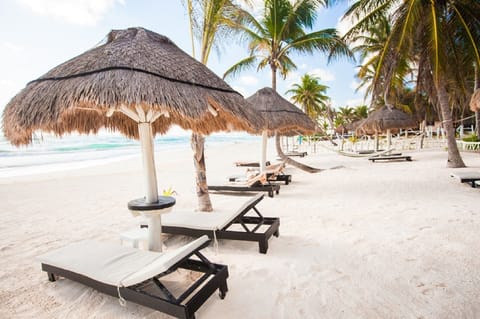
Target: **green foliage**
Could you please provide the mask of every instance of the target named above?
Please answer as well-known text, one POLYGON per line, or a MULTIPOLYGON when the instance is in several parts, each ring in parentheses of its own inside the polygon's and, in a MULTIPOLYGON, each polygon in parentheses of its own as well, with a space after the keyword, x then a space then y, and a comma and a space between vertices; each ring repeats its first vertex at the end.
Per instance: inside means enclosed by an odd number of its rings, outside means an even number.
POLYGON ((262 16, 258 17, 244 9, 235 9, 230 22, 230 26, 238 31, 241 39, 247 42, 250 56, 233 65, 225 72, 224 77, 235 75, 255 64, 259 70, 269 66, 272 71, 272 88, 276 90, 276 73, 279 72, 284 79, 288 73, 297 67, 290 57, 292 53, 305 54, 311 54, 316 51, 326 52, 331 57, 345 56, 354 57, 335 29, 325 29, 308 33, 306 31, 314 26, 319 6, 326 3, 316 0, 265 0, 262 16))
POLYGON ((467 142, 480 142, 480 139, 475 135, 477 134, 472 134, 467 136, 466 136, 462 138, 462 141, 467 142))
POLYGON ((320 116, 325 115, 328 107, 329 98, 326 94, 328 86, 320 84, 320 78, 307 73, 301 77, 300 83, 293 84, 292 88, 285 93, 292 94, 291 99, 302 107, 303 111, 314 121, 320 116))

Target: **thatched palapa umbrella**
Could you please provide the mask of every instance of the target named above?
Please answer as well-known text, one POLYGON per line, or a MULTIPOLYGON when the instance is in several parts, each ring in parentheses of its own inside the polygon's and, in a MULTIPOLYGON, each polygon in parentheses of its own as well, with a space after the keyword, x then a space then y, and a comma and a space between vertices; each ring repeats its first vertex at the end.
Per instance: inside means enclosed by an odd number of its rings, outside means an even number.
POLYGON ((366 131, 371 131, 375 132, 376 140, 376 149, 378 149, 378 132, 387 132, 388 141, 389 147, 391 143, 391 135, 390 133, 392 129, 409 128, 416 127, 418 124, 416 120, 412 117, 406 113, 396 108, 391 105, 385 105, 377 110, 371 113, 364 121, 358 129, 363 129, 366 131))
POLYGON ((142 28, 131 28, 123 30, 114 30, 109 33, 105 42, 61 64, 39 78, 32 81, 9 102, 3 113, 4 135, 15 145, 29 144, 32 140, 32 133, 36 130, 50 131, 60 136, 65 133, 77 131, 86 134, 95 133, 102 127, 122 133, 128 137, 140 139, 145 173, 147 204, 159 202, 153 152, 153 136, 158 133, 165 133, 172 124, 203 134, 221 130, 237 130, 256 131, 262 122, 246 104, 242 96, 206 67, 185 53, 166 37, 142 28))
MULTIPOLYGON (((257 111, 262 115, 264 122, 262 129, 262 155, 259 169, 263 172, 265 170, 266 154, 267 137, 277 134, 282 135, 291 135, 292 132, 297 132, 297 134, 310 134, 315 132, 316 126, 314 122, 301 110, 281 96, 271 88, 266 87, 259 90, 251 96, 246 99, 253 107, 257 111)), ((280 157, 289 163, 307 171, 316 171, 318 170, 292 160, 284 155, 278 141, 277 146, 277 151, 280 157)))

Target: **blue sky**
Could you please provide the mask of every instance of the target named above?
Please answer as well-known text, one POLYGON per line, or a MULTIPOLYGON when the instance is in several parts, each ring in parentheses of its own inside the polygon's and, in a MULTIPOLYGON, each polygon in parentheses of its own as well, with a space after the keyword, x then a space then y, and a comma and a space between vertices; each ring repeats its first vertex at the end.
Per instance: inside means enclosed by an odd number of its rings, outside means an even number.
MULTIPOLYGON (((93 47, 105 37, 110 30, 140 26, 167 36, 190 55, 191 49, 186 11, 180 0, 0 0, 0 111, 16 93, 24 87, 26 83, 42 75, 55 66, 93 47)), ((293 56, 298 69, 285 79, 278 79, 278 92, 283 94, 306 72, 320 76, 322 82, 330 87, 327 93, 332 99, 332 105, 336 107, 348 105, 355 106, 363 103, 363 93, 355 93, 355 62, 343 60, 335 61, 328 64, 324 54, 318 53, 311 56, 293 56)), ((220 76, 232 65, 248 55, 245 45, 238 44, 231 39, 217 52, 213 51, 210 57, 208 66, 220 76)), ((245 72, 227 82, 246 97, 271 83, 269 68, 258 72, 254 70, 245 72)), ((316 29, 338 27, 339 20, 346 7, 345 3, 330 9, 319 10, 316 29)))

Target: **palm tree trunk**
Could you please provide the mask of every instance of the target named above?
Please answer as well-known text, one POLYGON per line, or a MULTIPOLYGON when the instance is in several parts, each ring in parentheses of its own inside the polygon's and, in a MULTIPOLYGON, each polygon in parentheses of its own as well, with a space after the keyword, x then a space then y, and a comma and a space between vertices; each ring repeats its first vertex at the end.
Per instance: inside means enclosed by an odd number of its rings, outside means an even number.
MULTIPOLYGON (((286 163, 296 167, 302 170, 311 173, 321 172, 321 169, 314 168, 304 164, 298 162, 285 155, 282 149, 281 144, 280 137, 276 131, 275 134, 275 143, 278 157, 280 157, 280 159, 286 163)), ((275 92, 276 90, 276 68, 272 63, 271 67, 272 75, 272 88, 275 92)))
POLYGON ((196 177, 196 189, 198 201, 198 205, 199 211, 209 212, 213 210, 211 202, 209 195, 208 190, 206 175, 206 169, 204 151, 204 144, 205 138, 200 134, 192 133, 191 140, 191 146, 194 153, 194 162, 196 177))
MULTIPOLYGON (((474 85, 474 92, 480 89, 480 77, 479 73, 480 73, 479 65, 476 63, 475 62, 474 69, 474 74, 475 78, 474 85)), ((476 134, 478 139, 480 139, 480 111, 477 109, 475 112, 475 118, 476 134)))
POLYGON ((311 173, 316 173, 322 171, 322 169, 314 168, 304 164, 298 162, 293 160, 289 157, 284 154, 282 150, 280 140, 280 136, 277 134, 275 134, 275 138, 276 148, 278 155, 281 159, 283 161, 286 163, 296 167, 304 171, 311 173))
POLYGON ((448 95, 444 78, 440 76, 438 81, 436 84, 437 93, 443 121, 443 125, 446 135, 447 139, 448 155, 447 167, 456 168, 465 167, 465 165, 458 149, 455 136, 455 130, 453 124, 451 109, 450 108, 448 95))

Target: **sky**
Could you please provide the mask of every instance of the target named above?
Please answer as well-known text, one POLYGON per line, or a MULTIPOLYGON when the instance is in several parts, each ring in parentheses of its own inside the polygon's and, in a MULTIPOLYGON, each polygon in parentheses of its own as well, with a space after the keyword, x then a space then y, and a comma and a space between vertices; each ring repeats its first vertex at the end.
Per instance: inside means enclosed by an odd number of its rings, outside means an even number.
MULTIPOLYGON (((90 49, 102 41, 111 30, 139 26, 167 36, 188 54, 192 53, 186 11, 181 0, 0 0, 0 113, 13 96, 21 90, 28 82, 41 76, 54 67, 90 49)), ((358 82, 355 78, 355 62, 344 59, 327 63, 326 55, 320 52, 309 56, 292 56, 298 68, 285 79, 277 78, 277 91, 285 97, 290 97, 284 93, 306 73, 313 74, 320 77, 322 84, 329 86, 327 93, 331 98, 333 107, 350 106, 354 107, 364 103, 362 92, 354 93, 358 82)), ((234 39, 227 41, 216 51, 212 51, 207 66, 221 77, 226 70, 241 59, 248 56, 247 45, 234 39)), ((264 87, 271 85, 271 75, 268 67, 260 71, 254 70, 244 72, 234 78, 227 80, 231 87, 247 97, 264 87)), ((339 27, 340 31, 345 29, 345 23, 339 20, 346 9, 346 1, 332 8, 319 10, 315 29, 339 27)))

